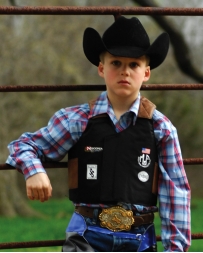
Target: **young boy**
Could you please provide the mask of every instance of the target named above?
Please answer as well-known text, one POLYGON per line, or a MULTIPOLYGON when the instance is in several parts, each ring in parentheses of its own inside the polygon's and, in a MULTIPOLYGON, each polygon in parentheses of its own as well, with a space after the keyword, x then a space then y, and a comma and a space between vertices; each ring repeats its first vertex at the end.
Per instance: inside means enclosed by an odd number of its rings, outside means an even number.
POLYGON ((149 80, 151 71, 162 63, 167 55, 169 44, 169 36, 165 33, 161 34, 151 46, 147 34, 139 20, 135 17, 130 19, 121 16, 106 30, 102 37, 92 28, 86 28, 83 40, 84 52, 88 60, 98 67, 98 73, 105 81, 107 90, 96 99, 88 103, 59 110, 51 119, 47 126, 34 133, 25 133, 20 138, 9 145, 10 155, 6 162, 15 167, 25 175, 28 199, 45 201, 50 198, 52 190, 51 184, 41 163, 47 159, 60 160, 68 153, 69 189, 69 197, 75 205, 75 211, 66 231, 67 238, 62 251, 156 251, 155 233, 153 224, 154 212, 158 211, 157 204, 157 196, 159 203, 159 211, 162 227, 162 243, 166 251, 186 251, 190 244, 190 189, 183 165, 181 152, 176 129, 166 117, 155 109, 155 105, 145 98, 140 96, 140 90, 142 83, 149 80))

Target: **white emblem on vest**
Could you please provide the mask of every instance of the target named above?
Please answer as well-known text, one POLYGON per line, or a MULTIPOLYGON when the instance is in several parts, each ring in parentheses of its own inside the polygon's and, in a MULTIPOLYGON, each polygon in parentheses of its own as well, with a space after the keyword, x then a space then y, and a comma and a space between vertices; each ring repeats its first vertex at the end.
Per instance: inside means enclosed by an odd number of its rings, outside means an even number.
POLYGON ((149 167, 149 166, 151 162, 151 160, 148 154, 142 154, 142 155, 138 157, 138 163, 141 167, 145 168, 149 167))
POLYGON ((96 180, 97 178, 97 165, 89 165, 88 163, 87 168, 87 179, 91 179, 96 180))
POLYGON ((138 173, 138 177, 140 181, 144 182, 148 181, 149 177, 148 173, 144 171, 142 171, 138 173))

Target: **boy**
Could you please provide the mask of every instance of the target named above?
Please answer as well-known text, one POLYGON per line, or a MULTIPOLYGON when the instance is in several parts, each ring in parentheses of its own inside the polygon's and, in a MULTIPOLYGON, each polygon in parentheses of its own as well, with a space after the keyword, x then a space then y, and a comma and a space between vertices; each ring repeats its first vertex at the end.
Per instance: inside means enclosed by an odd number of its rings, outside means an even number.
POLYGON ((60 160, 68 153, 69 189, 69 197, 75 205, 75 211, 66 231, 67 237, 62 250, 67 251, 156 251, 155 233, 153 222, 154 214, 157 210, 157 195, 159 202, 159 211, 162 224, 162 243, 166 251, 186 251, 190 244, 190 189, 183 165, 182 157, 176 129, 166 117, 155 109, 155 105, 145 98, 141 98, 140 90, 142 83, 149 80, 151 71, 162 63, 167 55, 169 44, 169 39, 166 33, 161 34, 151 46, 147 34, 139 20, 135 17, 130 19, 121 16, 107 29, 102 37, 92 28, 87 28, 84 33, 83 44, 84 52, 88 60, 98 67, 98 73, 105 81, 107 90, 90 103, 63 109, 55 113, 47 126, 34 133, 25 133, 20 138, 9 145, 10 155, 6 162, 22 171, 25 176, 28 199, 44 201, 48 200, 51 195, 52 187, 41 162, 47 159, 60 160))

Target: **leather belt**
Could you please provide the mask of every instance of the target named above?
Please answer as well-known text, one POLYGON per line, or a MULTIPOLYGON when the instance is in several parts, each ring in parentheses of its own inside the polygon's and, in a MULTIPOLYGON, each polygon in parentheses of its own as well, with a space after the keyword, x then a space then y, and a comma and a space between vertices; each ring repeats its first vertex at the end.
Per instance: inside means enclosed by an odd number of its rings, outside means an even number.
MULTIPOLYGON (((98 216, 101 222, 100 225, 109 229, 113 231, 130 230, 131 226, 133 226, 137 227, 144 224, 148 224, 153 223, 154 219, 154 213, 152 213, 142 214, 138 216, 134 216, 132 212, 133 211, 126 210, 121 207, 117 206, 116 207, 112 207, 104 209, 99 209, 99 211, 98 216)), ((86 217, 92 218, 94 217, 93 213, 95 208, 92 208, 84 206, 79 206, 75 208, 75 212, 76 212, 86 217)))

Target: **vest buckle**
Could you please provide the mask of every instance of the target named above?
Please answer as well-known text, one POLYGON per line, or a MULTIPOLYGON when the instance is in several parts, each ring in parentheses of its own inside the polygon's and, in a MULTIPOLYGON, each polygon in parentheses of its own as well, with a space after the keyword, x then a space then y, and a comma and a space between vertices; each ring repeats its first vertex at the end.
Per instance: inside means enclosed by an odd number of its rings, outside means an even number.
POLYGON ((101 226, 106 228, 114 232, 116 232, 124 230, 128 231, 130 230, 133 223, 134 223, 133 212, 129 210, 125 210, 125 209, 119 206, 114 206, 116 207, 112 207, 101 210, 103 211, 99 214, 100 224, 101 226))

